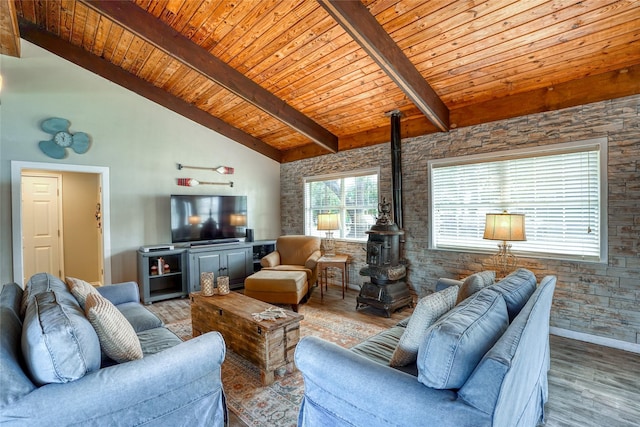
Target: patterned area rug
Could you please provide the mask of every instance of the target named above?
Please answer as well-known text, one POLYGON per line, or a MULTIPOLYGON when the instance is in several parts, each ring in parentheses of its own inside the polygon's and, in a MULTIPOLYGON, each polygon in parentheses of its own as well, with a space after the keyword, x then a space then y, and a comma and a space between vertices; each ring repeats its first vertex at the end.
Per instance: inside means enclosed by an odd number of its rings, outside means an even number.
MULTIPOLYGON (((275 383, 264 387, 260 381, 260 371, 253 365, 229 349, 222 367, 222 379, 229 408, 237 417, 249 426, 297 426, 298 411, 304 390, 304 383, 299 372, 276 377, 275 383)), ((300 325, 300 337, 311 335, 322 338, 348 348, 383 330, 384 328, 334 314, 328 317, 326 311, 316 308, 302 305, 299 312, 305 316, 300 325)), ((158 302, 147 307, 162 319, 170 330, 184 340, 191 339, 191 314, 188 299, 158 302)))
MULTIPOLYGON (((302 375, 298 372, 276 377, 274 383, 269 386, 263 386, 260 381, 259 369, 228 349, 222 368, 222 377, 229 409, 241 420, 249 426, 296 426, 298 412, 304 389, 302 375)), ((301 336, 314 335, 348 348, 383 330, 384 328, 350 318, 346 318, 336 315, 327 316, 326 311, 316 308, 302 305, 299 312, 305 316, 301 324, 301 336)), ((156 303, 147 307, 159 316, 171 330, 184 340, 192 338, 189 301, 184 299, 156 303)))

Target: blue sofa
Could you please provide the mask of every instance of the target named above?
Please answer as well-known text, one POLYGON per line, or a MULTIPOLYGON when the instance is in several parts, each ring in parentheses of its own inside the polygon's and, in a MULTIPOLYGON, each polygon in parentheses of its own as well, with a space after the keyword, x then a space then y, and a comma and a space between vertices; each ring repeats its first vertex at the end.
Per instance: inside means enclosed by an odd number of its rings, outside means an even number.
POLYGON ((299 414, 298 426, 452 426, 534 426, 544 420, 544 405, 548 397, 547 373, 549 369, 549 314, 556 281, 555 276, 546 276, 538 286, 535 276, 528 270, 520 269, 497 283, 482 288, 435 320, 422 336, 415 364, 395 369, 388 362, 408 323, 404 321, 351 349, 346 349, 314 337, 304 337, 296 348, 295 361, 304 378, 305 391, 299 414))
POLYGON ((184 342, 165 327, 160 320, 140 303, 137 283, 131 282, 97 288, 98 292, 113 304, 132 326, 144 357, 118 364, 106 356, 92 326, 79 303, 64 282, 47 274, 36 274, 28 282, 30 303, 23 305, 23 289, 15 283, 3 285, 0 296, 0 424, 20 426, 60 426, 64 425, 103 426, 161 425, 180 426, 221 426, 227 423, 227 412, 221 380, 221 365, 225 356, 225 344, 220 333, 212 332, 184 342), (44 333, 44 339, 30 337, 31 341, 24 340, 33 333, 34 327, 44 333))

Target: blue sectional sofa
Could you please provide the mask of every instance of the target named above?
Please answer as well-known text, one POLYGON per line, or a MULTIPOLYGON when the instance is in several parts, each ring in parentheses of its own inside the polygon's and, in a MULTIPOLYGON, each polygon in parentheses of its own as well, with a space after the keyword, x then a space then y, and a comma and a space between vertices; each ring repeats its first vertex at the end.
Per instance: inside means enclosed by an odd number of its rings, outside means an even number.
MULTIPOLYGON (((105 354, 102 337, 87 316, 77 297, 64 282, 47 274, 37 274, 30 279, 25 291, 15 283, 3 285, 0 296, 0 424, 20 426, 60 426, 64 425, 103 426, 163 425, 172 426, 221 426, 227 423, 227 412, 221 380, 221 365, 225 356, 225 344, 220 333, 212 332, 184 342, 165 327, 160 320, 140 303, 137 283, 131 282, 97 288, 98 293, 109 301, 108 308, 121 313, 127 325, 116 324, 116 334, 128 329, 133 334, 134 360, 117 362, 105 354)), ((93 294, 82 303, 88 307, 90 301, 106 301, 93 294)))
MULTIPOLYGON (((299 426, 437 426, 441 427, 488 426, 535 426, 544 420, 544 405, 548 397, 547 373, 549 369, 549 314, 556 281, 555 276, 547 276, 538 285, 535 276, 528 270, 520 269, 497 283, 483 287, 434 320, 421 334, 415 362, 395 368, 389 365, 411 320, 407 320, 375 336, 351 349, 346 349, 314 337, 304 337, 296 348, 295 361, 304 378, 305 391, 299 414, 299 426)), ((439 304, 432 304, 427 310, 434 310, 439 304)), ((447 299, 436 293, 435 298, 447 299)), ((451 304, 456 304, 454 294, 451 304)))

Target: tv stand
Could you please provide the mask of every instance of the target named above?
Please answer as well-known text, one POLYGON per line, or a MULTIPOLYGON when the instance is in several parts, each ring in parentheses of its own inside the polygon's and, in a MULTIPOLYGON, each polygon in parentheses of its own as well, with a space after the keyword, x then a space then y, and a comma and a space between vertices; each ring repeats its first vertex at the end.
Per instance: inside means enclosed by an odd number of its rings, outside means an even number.
POLYGON ((185 245, 172 250, 145 252, 142 248, 138 252, 138 281, 143 302, 147 304, 166 299, 186 296, 191 292, 200 291, 200 276, 202 272, 213 272, 216 279, 220 276, 228 276, 231 289, 235 290, 243 287, 245 278, 260 269, 260 259, 267 254, 275 249, 275 240, 266 240, 251 242, 243 242, 237 239, 232 238, 212 241, 202 241, 190 246, 185 245), (170 268, 161 274, 157 274, 158 269, 153 269, 161 256, 170 268))
POLYGON ((189 292, 200 291, 200 277, 202 272, 213 272, 216 279, 220 276, 228 276, 230 287, 232 290, 244 287, 244 279, 252 273, 252 248, 248 245, 241 244, 237 242, 226 242, 231 244, 200 245, 192 247, 187 250, 188 255, 189 275, 189 292))

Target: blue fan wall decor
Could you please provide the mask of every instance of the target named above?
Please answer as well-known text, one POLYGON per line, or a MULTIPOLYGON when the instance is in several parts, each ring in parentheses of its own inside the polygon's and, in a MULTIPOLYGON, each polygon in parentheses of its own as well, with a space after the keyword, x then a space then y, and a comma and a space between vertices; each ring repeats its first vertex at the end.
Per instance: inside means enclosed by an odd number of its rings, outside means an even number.
POLYGON ((67 157, 67 148, 71 148, 76 154, 84 154, 90 149, 90 140, 89 135, 83 132, 77 132, 73 134, 69 133, 70 122, 62 118, 50 118, 43 121, 40 126, 42 130, 53 135, 50 141, 39 141, 39 148, 49 157, 57 159, 62 159, 67 157))

